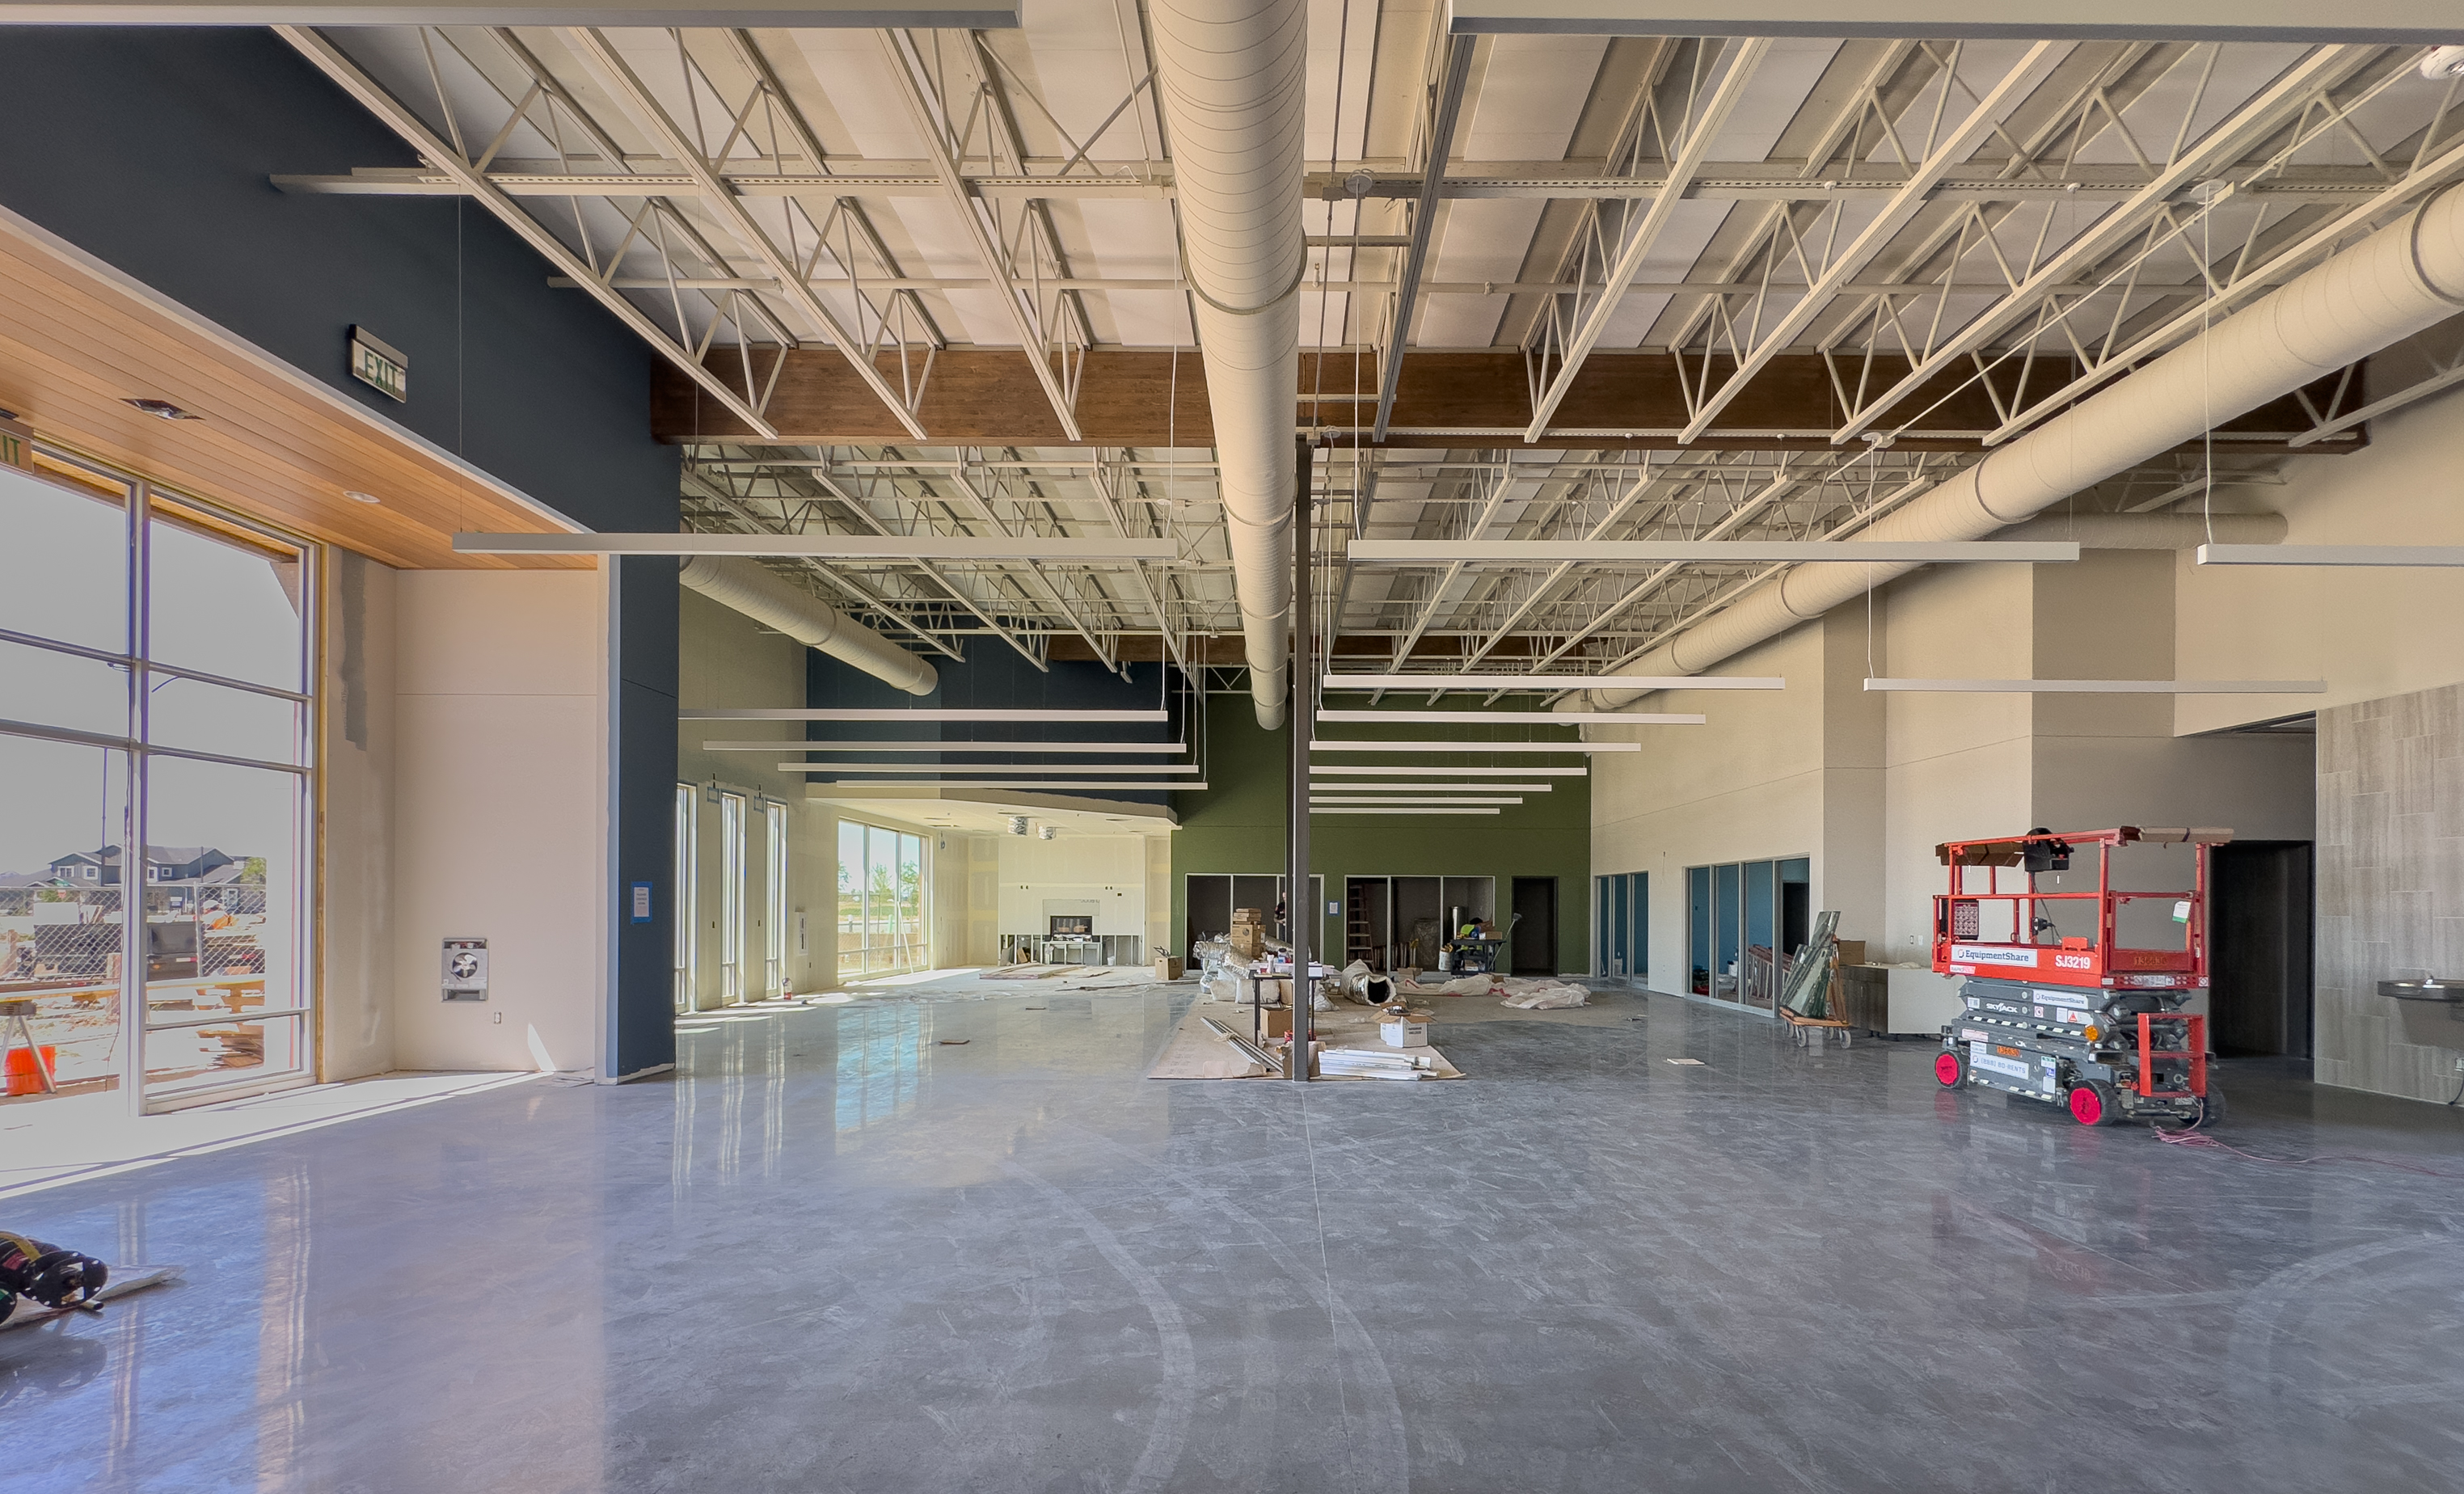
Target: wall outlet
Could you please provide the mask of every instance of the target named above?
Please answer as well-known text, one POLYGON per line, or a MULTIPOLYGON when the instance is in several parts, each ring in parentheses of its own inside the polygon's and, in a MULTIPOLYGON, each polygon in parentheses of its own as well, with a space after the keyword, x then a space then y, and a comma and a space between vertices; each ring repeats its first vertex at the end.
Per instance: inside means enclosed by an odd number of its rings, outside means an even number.
POLYGON ((2464 1074, 2464 1056, 2458 1056, 2454 1061, 2454 1071, 2460 1074, 2464 1074))
POLYGON ((492 1013, 492 1021, 494 1024, 502 1024, 502 1015, 501 1011, 492 1013))

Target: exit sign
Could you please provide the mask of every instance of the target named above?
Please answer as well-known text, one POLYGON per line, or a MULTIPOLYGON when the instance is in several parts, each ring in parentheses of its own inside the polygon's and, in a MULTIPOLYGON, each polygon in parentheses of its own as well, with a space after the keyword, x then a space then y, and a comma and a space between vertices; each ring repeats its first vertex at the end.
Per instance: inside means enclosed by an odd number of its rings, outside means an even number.
POLYGON ((32 471, 33 466, 32 430, 12 419, 0 418, 0 466, 11 467, 32 471))
POLYGON ((350 371, 353 376, 399 402, 407 401, 407 358, 362 327, 354 325, 351 330, 350 354, 350 371))

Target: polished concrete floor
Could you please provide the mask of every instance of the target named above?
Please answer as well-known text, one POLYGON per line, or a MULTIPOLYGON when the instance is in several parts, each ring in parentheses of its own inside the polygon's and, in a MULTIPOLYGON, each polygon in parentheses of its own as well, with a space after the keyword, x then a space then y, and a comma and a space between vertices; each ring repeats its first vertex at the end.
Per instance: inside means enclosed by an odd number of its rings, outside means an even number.
POLYGON ((1936 1090, 1919 1044, 1803 1053, 1764 1023, 1669 998, 1628 998, 1621 1026, 1467 1023, 1442 1033, 1468 1082, 1420 1085, 1148 1082, 1141 1077, 1189 988, 951 1000, 922 997, 694 1024, 678 1079, 614 1089, 529 1083, 40 1193, 5 1204, 7 1226, 126 1259, 186 1263, 188 1281, 64 1327, 0 1333, 0 1489, 1062 1491, 2424 1490, 2464 1488, 2464 1114, 2313 1088, 2277 1066, 2229 1064, 2234 1144, 2275 1155, 2376 1158, 2282 1166, 2158 1143, 2145 1129, 2082 1130, 2048 1108, 1936 1090))

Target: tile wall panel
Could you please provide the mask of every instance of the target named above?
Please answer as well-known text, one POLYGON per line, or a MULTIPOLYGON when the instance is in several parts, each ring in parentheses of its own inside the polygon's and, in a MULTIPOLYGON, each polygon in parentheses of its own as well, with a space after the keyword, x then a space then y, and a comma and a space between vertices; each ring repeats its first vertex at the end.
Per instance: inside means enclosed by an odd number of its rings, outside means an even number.
POLYGON ((2464 1022, 2376 995, 2379 979, 2426 974, 2464 977, 2464 686, 2453 686, 2326 710, 2320 714, 2318 745, 2317 1075, 2321 1082, 2445 1103, 2464 1085, 2464 1022))

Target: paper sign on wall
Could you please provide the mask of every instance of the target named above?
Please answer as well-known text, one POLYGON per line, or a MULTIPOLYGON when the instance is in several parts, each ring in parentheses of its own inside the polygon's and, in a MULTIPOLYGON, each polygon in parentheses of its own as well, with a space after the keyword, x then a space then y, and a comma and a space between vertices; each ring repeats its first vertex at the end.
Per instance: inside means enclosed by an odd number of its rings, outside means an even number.
POLYGON ((488 998, 488 947, 485 938, 447 938, 443 942, 442 992, 444 1000, 450 1001, 485 1001, 488 998))

